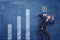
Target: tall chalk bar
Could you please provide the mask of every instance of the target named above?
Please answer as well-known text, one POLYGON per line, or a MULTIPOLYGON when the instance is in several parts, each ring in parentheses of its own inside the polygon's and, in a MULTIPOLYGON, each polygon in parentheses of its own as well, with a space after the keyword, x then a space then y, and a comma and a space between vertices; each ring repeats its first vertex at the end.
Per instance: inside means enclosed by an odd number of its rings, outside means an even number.
POLYGON ((21 16, 17 16, 17 40, 21 40, 21 16))
POLYGON ((26 40, 30 40, 30 9, 26 9, 26 40))

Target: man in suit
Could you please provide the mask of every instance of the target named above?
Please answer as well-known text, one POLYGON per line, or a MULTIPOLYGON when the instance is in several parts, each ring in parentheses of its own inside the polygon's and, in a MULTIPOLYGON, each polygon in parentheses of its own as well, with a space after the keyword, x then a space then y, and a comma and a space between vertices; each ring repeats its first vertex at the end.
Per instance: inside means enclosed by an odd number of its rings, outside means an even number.
POLYGON ((51 16, 47 14, 40 14, 37 16, 39 16, 41 23, 39 25, 39 29, 40 39, 43 40, 43 35, 45 34, 48 38, 48 40, 50 40, 50 36, 48 32, 46 30, 47 25, 52 24, 54 24, 54 20, 55 22, 53 14, 52 16, 51 16))

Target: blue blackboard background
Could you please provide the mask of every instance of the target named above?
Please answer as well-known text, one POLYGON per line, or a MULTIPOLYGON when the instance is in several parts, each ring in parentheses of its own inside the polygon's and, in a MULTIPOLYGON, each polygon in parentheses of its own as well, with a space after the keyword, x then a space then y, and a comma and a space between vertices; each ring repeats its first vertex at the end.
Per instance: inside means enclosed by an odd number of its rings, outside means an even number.
POLYGON ((25 26, 26 20, 25 21, 26 16, 25 18, 26 14, 25 13, 26 9, 30 9, 31 13, 30 11, 31 17, 30 15, 31 19, 30 18, 31 27, 30 25, 31 29, 30 27, 31 30, 30 35, 31 33, 30 37, 31 35, 31 40, 39 40, 37 30, 39 24, 39 20, 38 19, 40 18, 37 17, 39 13, 40 14, 45 13, 41 11, 42 6, 46 6, 48 8, 47 12, 44 12, 51 15, 54 15, 55 17, 55 25, 47 27, 47 31, 48 31, 51 37, 51 40, 60 40, 60 0, 0 0, 0 40, 7 40, 8 35, 7 34, 7 30, 8 32, 7 28, 7 24, 10 23, 14 26, 12 27, 13 29, 13 33, 12 31, 13 35, 12 33, 13 39, 13 40, 17 40, 16 34, 17 34, 16 30, 17 32, 16 27, 17 29, 16 21, 16 17, 20 15, 21 17, 22 15, 22 40, 25 40, 26 36, 25 38, 25 32, 26 34, 25 30, 26 32, 25 28, 26 24, 25 26), (9 19, 9 17, 10 17, 10 18, 9 19))

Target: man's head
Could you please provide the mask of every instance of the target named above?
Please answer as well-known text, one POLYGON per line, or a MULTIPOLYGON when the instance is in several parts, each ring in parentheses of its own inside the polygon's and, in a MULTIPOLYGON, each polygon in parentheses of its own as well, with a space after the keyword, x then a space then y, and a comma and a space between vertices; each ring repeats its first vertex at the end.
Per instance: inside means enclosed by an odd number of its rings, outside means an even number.
POLYGON ((49 15, 47 15, 47 19, 51 19, 51 16, 49 15))

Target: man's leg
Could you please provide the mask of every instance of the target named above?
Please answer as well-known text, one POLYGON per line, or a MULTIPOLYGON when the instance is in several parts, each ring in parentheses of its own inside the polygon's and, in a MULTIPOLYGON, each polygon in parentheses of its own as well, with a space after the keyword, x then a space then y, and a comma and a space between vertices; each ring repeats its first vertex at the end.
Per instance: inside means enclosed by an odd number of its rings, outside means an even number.
POLYGON ((45 31, 44 30, 44 34, 46 34, 48 38, 48 40, 50 40, 50 36, 49 33, 48 33, 45 31))
POLYGON ((43 40, 43 31, 41 31, 40 34, 40 40, 43 40))

